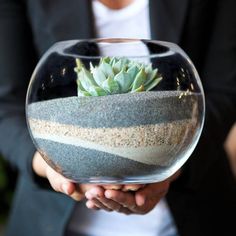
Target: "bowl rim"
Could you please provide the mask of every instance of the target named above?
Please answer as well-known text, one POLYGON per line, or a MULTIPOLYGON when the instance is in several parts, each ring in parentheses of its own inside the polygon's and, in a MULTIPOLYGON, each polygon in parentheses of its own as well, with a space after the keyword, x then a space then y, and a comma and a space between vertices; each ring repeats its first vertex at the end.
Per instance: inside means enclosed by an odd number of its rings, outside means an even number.
MULTIPOLYGON (((73 56, 77 58, 94 60, 96 59, 100 59, 105 57, 112 57, 112 55, 110 56, 109 55, 105 56, 101 55, 97 56, 88 56, 77 54, 69 53, 67 54, 63 52, 64 49, 69 46, 73 46, 75 44, 84 42, 88 42, 100 44, 116 44, 135 43, 139 42, 148 43, 152 43, 160 46, 165 47, 168 49, 166 52, 156 53, 152 53, 145 55, 134 55, 130 54, 128 57, 131 59, 154 58, 159 57, 163 57, 171 55, 175 53, 178 53, 190 60, 188 56, 181 47, 172 42, 148 39, 136 38, 92 38, 90 39, 80 39, 64 40, 55 42, 48 50, 46 53, 51 53, 51 52, 56 50, 63 55, 68 55, 73 57, 73 56)), ((126 57, 128 56, 123 56, 126 57)))

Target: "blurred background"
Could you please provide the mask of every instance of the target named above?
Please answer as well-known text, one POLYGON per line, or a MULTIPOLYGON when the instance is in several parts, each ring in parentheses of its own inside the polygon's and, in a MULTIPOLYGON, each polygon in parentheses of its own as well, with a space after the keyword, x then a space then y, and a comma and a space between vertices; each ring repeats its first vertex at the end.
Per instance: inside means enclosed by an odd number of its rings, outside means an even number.
POLYGON ((17 176, 17 172, 10 167, 4 159, 0 155, 0 236, 4 235, 4 230, 7 219, 9 213, 12 200, 14 194, 14 190, 17 176))

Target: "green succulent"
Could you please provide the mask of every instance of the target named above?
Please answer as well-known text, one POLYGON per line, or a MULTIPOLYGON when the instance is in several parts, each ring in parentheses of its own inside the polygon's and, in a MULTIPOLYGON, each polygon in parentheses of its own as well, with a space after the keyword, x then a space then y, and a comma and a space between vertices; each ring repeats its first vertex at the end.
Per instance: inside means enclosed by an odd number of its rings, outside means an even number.
POLYGON ((117 58, 103 57, 99 62, 98 66, 94 66, 91 62, 90 64, 90 68, 88 71, 78 58, 76 61, 76 66, 74 70, 77 74, 78 96, 103 96, 123 93, 148 91, 152 89, 160 82, 162 78, 157 69, 152 69, 152 64, 148 64, 148 65, 130 60, 126 58, 117 58))

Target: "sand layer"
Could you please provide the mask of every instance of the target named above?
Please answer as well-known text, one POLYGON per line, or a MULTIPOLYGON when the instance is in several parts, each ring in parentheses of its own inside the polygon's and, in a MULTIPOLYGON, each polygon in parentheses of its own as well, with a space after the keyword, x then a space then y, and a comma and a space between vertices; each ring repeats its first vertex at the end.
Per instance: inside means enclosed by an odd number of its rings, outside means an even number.
POLYGON ((135 147, 133 148, 142 147, 155 146, 164 144, 169 145, 182 143, 181 142, 184 136, 187 132, 189 139, 193 135, 196 128, 196 124, 195 120, 184 120, 165 123, 146 125, 118 128, 91 128, 69 125, 62 124, 55 122, 46 121, 33 119, 29 119, 29 123, 32 133, 36 137, 44 137, 57 136, 63 139, 68 137, 80 140, 91 142, 102 145, 110 147, 135 147))
POLYGON ((76 125, 83 127, 99 128, 102 127, 108 128, 119 127, 127 127, 141 125, 153 124, 188 119, 192 119, 192 117, 197 115, 198 109, 198 102, 199 98, 198 94, 193 94, 181 97, 182 92, 176 91, 159 91, 157 92, 147 92, 123 94, 99 97, 72 97, 56 99, 33 103, 27 106, 27 114, 29 118, 61 123, 61 124, 76 125))
POLYGON ((101 152, 96 150, 88 149, 71 145, 67 145, 47 140, 37 139, 36 141, 39 146, 43 147, 47 154, 47 158, 58 172, 59 172, 68 178, 72 179, 75 181, 81 181, 81 179, 90 178, 94 179, 99 178, 125 178, 126 176, 131 177, 137 177, 141 178, 141 176, 153 175, 158 173, 159 175, 166 170, 166 166, 149 165, 110 154, 105 152, 101 152))
POLYGON ((104 176, 108 177, 141 176, 145 176, 155 174, 159 174, 165 169, 171 168, 178 160, 178 158, 183 158, 186 147, 191 147, 193 138, 194 140, 200 127, 197 118, 199 111, 199 98, 197 94, 184 95, 180 92, 176 91, 167 91, 163 92, 150 92, 116 95, 100 97, 71 97, 33 103, 27 107, 27 113, 29 120, 29 126, 31 130, 37 146, 47 157, 47 159, 56 169, 67 177, 78 181, 82 178, 86 178, 104 176))

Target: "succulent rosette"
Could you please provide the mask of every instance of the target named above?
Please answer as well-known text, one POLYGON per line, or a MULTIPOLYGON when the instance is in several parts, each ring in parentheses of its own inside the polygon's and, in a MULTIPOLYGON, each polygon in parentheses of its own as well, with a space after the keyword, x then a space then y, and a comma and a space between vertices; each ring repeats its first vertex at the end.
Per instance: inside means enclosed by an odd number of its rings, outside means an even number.
POLYGON ((153 69, 151 64, 145 65, 145 64, 130 60, 126 58, 106 57, 101 59, 99 65, 95 67, 91 62, 89 71, 84 66, 79 59, 76 59, 76 64, 75 71, 77 74, 78 96, 103 96, 115 94, 128 93, 148 91, 154 88, 162 79, 161 75, 158 73, 158 69, 153 69))

